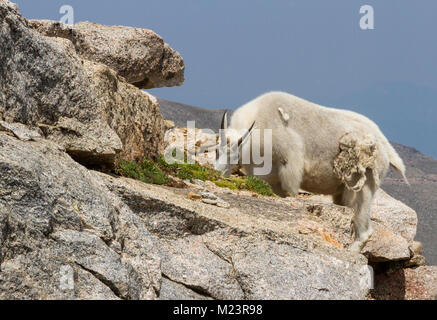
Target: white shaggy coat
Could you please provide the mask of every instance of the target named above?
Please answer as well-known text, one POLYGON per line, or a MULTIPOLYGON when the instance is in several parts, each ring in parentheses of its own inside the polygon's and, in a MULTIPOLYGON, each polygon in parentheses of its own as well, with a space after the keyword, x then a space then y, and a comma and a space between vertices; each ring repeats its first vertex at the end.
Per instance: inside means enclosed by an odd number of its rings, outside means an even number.
MULTIPOLYGON (((370 207, 375 193, 391 165, 405 177, 405 167, 402 160, 375 123, 366 117, 351 111, 324 107, 289 94, 281 92, 272 92, 263 95, 253 100, 236 110, 232 117, 229 128, 240 130, 249 128, 255 121, 255 129, 272 129, 272 173, 260 177, 269 183, 277 194, 283 196, 289 195, 293 196, 297 194, 300 188, 313 193, 332 195, 334 203, 352 208, 355 213, 353 221, 355 241, 351 249, 355 251, 359 251, 372 232, 370 224, 370 207), (376 147, 374 168, 365 170, 366 180, 362 188, 358 192, 350 189, 345 184, 334 172, 334 162, 339 153, 339 141, 344 135, 352 132, 359 137, 370 136, 374 140, 376 147)), ((255 164, 241 164, 248 175, 253 175, 255 164)), ((262 141, 260 146, 255 146, 252 139, 247 139, 253 147, 263 150, 262 141)))

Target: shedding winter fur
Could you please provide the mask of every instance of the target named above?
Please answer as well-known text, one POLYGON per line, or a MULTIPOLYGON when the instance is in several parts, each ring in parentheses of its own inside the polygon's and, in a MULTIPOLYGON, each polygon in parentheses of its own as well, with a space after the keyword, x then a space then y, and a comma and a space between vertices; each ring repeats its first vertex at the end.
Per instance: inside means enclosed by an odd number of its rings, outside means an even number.
POLYGON ((250 159, 254 149, 262 151, 264 148, 263 131, 271 128, 272 136, 271 142, 272 170, 267 174, 258 176, 270 184, 277 195, 284 196, 294 196, 301 189, 314 193, 332 195, 334 203, 352 208, 355 212, 353 219, 354 242, 350 249, 354 251, 359 251, 372 233, 370 222, 370 208, 374 195, 388 171, 390 165, 400 172, 407 184, 404 163, 375 123, 364 116, 350 111, 324 107, 286 93, 272 92, 261 96, 244 105, 235 111, 228 128, 226 112, 223 118, 220 133, 220 140, 216 155, 215 168, 225 174, 229 174, 238 162, 248 175, 257 175, 255 169, 260 166, 253 161, 241 162, 242 154, 248 150, 250 159), (261 139, 254 139, 255 128, 259 131, 261 139), (246 130, 244 135, 235 137, 236 131, 246 130))

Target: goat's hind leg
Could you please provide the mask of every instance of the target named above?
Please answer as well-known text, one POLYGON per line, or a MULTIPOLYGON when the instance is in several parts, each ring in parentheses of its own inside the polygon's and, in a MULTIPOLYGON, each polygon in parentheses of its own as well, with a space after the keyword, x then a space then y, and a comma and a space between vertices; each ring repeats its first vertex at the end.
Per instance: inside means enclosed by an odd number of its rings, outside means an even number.
POLYGON ((359 252, 369 238, 373 231, 370 222, 370 208, 376 191, 376 187, 373 181, 373 177, 368 177, 368 179, 363 187, 358 193, 350 190, 345 190, 343 194, 343 199, 344 205, 351 207, 354 211, 354 216, 352 220, 354 233, 354 241, 350 248, 351 251, 359 252))

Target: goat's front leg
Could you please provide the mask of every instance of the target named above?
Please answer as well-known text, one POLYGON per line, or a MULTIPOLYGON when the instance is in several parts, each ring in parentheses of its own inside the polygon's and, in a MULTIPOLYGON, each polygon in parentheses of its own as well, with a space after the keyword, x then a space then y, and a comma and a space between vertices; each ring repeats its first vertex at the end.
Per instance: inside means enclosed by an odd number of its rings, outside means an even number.
POLYGON ((294 196, 298 194, 302 182, 303 176, 303 170, 304 166, 303 157, 298 151, 296 151, 293 158, 291 152, 286 159, 290 159, 291 160, 284 161, 280 164, 278 170, 278 174, 280 182, 280 186, 282 190, 290 196, 294 196))

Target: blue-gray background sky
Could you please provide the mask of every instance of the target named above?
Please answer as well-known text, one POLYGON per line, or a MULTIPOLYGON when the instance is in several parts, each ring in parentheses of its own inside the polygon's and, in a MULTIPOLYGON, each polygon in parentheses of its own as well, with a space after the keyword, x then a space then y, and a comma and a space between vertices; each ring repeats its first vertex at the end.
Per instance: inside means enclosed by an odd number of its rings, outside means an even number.
POLYGON ((59 8, 64 4, 73 5, 76 23, 85 20, 108 25, 124 25, 152 29, 183 56, 186 66, 186 81, 183 86, 150 90, 152 94, 174 101, 209 108, 226 108, 233 109, 267 91, 282 90, 324 105, 354 110, 368 116, 378 124, 390 140, 416 148, 422 152, 437 158, 437 44, 435 40, 437 28, 437 0, 387 0, 383 1, 357 0, 222 0, 218 1, 192 0, 99 0, 48 0, 44 1, 16 0, 25 18, 60 20, 59 8), (371 4, 375 11, 375 29, 364 31, 359 28, 360 6, 371 4))

